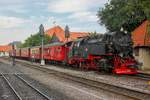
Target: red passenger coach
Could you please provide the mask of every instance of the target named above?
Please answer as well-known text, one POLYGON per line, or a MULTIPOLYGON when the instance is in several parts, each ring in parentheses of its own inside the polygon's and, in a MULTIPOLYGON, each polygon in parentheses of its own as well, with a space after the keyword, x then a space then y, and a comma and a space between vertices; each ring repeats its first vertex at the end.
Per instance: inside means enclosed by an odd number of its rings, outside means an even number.
POLYGON ((14 56, 19 57, 21 56, 21 49, 16 49, 15 52, 16 55, 14 56))
POLYGON ((68 51, 68 47, 66 47, 64 43, 54 43, 52 44, 46 45, 44 48, 44 59, 49 60, 47 61, 53 60, 51 61, 65 62, 66 60, 67 55, 68 51))
POLYGON ((22 48, 21 51, 21 58, 25 58, 26 59, 30 58, 30 48, 22 48))
POLYGON ((30 48, 30 55, 31 53, 30 58, 37 59, 37 60, 41 59, 41 50, 40 46, 38 46, 30 48))

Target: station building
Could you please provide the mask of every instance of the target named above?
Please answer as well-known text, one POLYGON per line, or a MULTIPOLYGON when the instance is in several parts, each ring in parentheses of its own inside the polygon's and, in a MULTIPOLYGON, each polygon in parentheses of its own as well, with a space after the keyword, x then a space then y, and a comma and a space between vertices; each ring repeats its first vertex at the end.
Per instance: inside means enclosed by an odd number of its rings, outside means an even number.
POLYGON ((138 27, 132 32, 132 37, 134 44, 134 55, 137 60, 142 63, 143 63, 143 66, 140 68, 143 70, 150 70, 150 21, 147 20, 145 21, 138 27))
POLYGON ((6 56, 10 56, 9 55, 10 50, 12 50, 12 46, 7 45, 4 45, 0 46, 0 57, 6 56))
POLYGON ((80 38, 84 37, 89 35, 88 32, 70 32, 70 36, 67 40, 67 38, 65 38, 65 33, 64 29, 59 26, 54 26, 56 27, 51 28, 47 30, 46 30, 45 34, 46 34, 52 37, 51 41, 49 42, 63 42, 63 43, 67 41, 72 41, 77 39, 80 38))

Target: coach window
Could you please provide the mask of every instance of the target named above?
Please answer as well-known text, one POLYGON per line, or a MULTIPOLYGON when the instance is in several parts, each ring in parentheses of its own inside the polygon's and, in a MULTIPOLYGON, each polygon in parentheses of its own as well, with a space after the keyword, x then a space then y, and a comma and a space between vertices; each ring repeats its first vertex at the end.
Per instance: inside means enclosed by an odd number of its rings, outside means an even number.
POLYGON ((62 51, 61 50, 61 47, 58 47, 58 52, 62 51))
POLYGON ((34 50, 33 49, 31 53, 34 54, 34 50))
POLYGON ((47 53, 49 54, 50 53, 50 49, 48 49, 47 53))
POLYGON ((35 51, 34 49, 33 54, 36 54, 36 50, 35 51))
POLYGON ((54 53, 57 53, 57 51, 55 47, 54 49, 54 53))

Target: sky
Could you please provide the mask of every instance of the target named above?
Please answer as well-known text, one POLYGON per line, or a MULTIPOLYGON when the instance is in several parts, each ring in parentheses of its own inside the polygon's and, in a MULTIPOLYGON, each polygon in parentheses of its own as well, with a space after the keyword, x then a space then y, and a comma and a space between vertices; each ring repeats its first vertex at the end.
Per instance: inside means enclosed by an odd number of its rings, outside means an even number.
POLYGON ((98 24, 98 19, 96 15, 98 10, 101 9, 108 0, 0 0, 0 45, 5 45, 13 41, 23 41, 32 34, 38 33, 40 24, 44 24, 45 30, 55 26, 56 25, 60 25, 63 29, 67 24, 69 26, 70 30, 70 31, 81 32, 93 32, 95 31, 101 33, 107 32, 106 31, 105 27, 98 24), (55 24, 53 23, 56 22, 55 24))

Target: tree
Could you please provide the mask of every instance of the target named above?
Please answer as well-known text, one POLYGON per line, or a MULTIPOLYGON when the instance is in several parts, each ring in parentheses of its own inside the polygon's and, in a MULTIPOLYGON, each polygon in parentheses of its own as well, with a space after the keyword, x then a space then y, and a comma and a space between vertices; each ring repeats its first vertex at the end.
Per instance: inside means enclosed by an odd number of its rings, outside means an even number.
POLYGON ((90 37, 95 37, 97 34, 97 32, 96 31, 88 33, 90 37))
MULTIPOLYGON (((24 43, 23 43, 21 47, 28 47, 37 46, 41 45, 41 37, 39 33, 35 33, 37 34, 32 35, 26 39, 24 43)), ((51 37, 46 34, 44 36, 44 44, 48 44, 51 39, 51 37)))
POLYGON ((12 45, 10 46, 14 45, 18 48, 22 45, 21 41, 14 41, 10 43, 7 45, 12 45))
POLYGON ((101 25, 105 25, 108 30, 111 31, 117 31, 121 29, 121 27, 125 30, 129 32, 131 32, 145 20, 150 19, 150 0, 110 0, 110 2, 105 4, 105 7, 101 9, 99 9, 98 13, 99 21, 98 21, 101 25))

